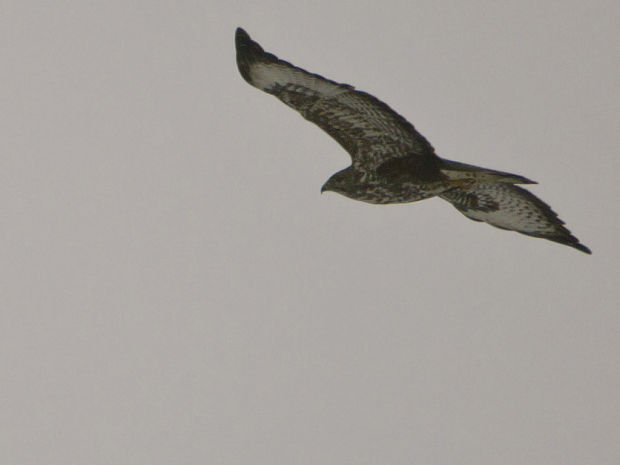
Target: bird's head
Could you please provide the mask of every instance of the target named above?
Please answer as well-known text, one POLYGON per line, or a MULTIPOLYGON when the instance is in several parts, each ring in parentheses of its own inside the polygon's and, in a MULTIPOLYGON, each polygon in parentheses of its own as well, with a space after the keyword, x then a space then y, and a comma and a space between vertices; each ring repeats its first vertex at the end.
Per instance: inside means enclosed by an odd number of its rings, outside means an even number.
POLYGON ((332 175, 321 188, 321 193, 328 191, 332 191, 349 197, 359 188, 360 180, 360 176, 351 166, 332 175))

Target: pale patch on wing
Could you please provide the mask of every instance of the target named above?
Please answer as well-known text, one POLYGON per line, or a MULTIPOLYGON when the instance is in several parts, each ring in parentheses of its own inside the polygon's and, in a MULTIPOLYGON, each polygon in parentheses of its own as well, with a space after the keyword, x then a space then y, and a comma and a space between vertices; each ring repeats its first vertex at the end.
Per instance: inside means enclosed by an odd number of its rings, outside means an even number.
POLYGON ((424 137, 417 132, 413 126, 387 105, 369 94, 355 90, 352 86, 335 82, 297 67, 265 51, 242 30, 238 30, 236 35, 237 51, 237 63, 242 76, 252 85, 275 96, 290 107, 296 110, 306 119, 316 124, 338 142, 351 156, 355 167, 363 172, 373 170, 386 161, 394 158, 420 156, 427 160, 432 160, 436 156, 432 147, 424 137))
POLYGON ((591 253, 588 248, 579 243, 578 239, 571 235, 570 231, 564 227, 564 223, 548 205, 528 191, 516 185, 505 183, 485 183, 475 185, 469 188, 455 188, 438 195, 451 203, 466 216, 472 220, 485 222, 502 229, 511 230, 528 235, 547 239, 574 247, 587 253, 591 253))
POLYGON ((256 87, 269 93, 274 93, 280 88, 294 89, 296 92, 310 96, 317 96, 323 98, 330 98, 342 93, 346 92, 352 88, 346 85, 337 84, 327 80, 321 79, 302 70, 291 66, 282 62, 276 63, 254 63, 250 68, 251 83, 256 87))
POLYGON ((459 189, 442 194, 441 197, 451 202, 465 215, 473 220, 486 222, 500 228, 513 230, 528 234, 550 234, 557 231, 558 227, 563 224, 546 204, 526 190, 510 184, 500 183, 479 184, 467 189, 459 189))
POLYGON ((317 75, 310 74, 298 68, 294 68, 296 80, 286 83, 279 81, 268 91, 299 113, 306 119, 317 125, 337 141, 351 156, 355 167, 363 171, 373 170, 386 161, 395 158, 418 155, 426 157, 434 157, 434 150, 424 137, 419 134, 411 124, 385 104, 369 94, 355 90, 351 87, 326 80, 317 75))

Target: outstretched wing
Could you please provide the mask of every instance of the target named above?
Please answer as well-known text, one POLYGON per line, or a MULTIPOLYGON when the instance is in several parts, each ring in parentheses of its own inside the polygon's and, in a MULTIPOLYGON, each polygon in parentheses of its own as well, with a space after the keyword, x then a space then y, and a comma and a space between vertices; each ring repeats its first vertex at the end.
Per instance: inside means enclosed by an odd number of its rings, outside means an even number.
POLYGON ((546 239, 573 247, 583 252, 591 254, 590 249, 584 245, 564 227, 564 223, 548 205, 528 191, 515 185, 506 183, 483 183, 467 188, 454 188, 441 194, 440 197, 451 203, 466 216, 475 221, 485 222, 501 229, 512 230, 530 236, 546 239))
POLYGON ((355 90, 352 86, 338 83, 308 72, 276 57, 272 54, 265 52, 259 44, 252 40, 243 29, 237 28, 236 35, 237 65, 244 79, 253 86, 273 95, 298 112, 306 119, 316 124, 338 142, 351 156, 354 166, 361 171, 373 170, 386 161, 401 157, 412 156, 424 161, 434 162, 436 156, 430 143, 408 122, 384 103, 367 93, 355 90))

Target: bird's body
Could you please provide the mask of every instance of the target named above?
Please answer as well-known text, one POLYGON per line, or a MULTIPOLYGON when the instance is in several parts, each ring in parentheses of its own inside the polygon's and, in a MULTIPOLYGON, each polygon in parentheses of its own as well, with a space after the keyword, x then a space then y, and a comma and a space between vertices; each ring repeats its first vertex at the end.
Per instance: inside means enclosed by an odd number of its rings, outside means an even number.
POLYGON ((332 175, 324 185, 321 191, 333 191, 353 199, 375 204, 407 203, 438 196, 453 204, 458 210, 473 220, 486 222, 500 228, 514 230, 531 236, 544 238, 570 246, 587 253, 591 252, 563 227, 563 223, 547 205, 528 191, 515 185, 534 183, 521 176, 443 159, 437 156, 431 144, 406 120, 387 105, 371 95, 296 67, 263 50, 243 29, 238 28, 236 34, 237 64, 242 77, 253 86, 275 96, 333 137, 352 157, 352 165, 332 175))

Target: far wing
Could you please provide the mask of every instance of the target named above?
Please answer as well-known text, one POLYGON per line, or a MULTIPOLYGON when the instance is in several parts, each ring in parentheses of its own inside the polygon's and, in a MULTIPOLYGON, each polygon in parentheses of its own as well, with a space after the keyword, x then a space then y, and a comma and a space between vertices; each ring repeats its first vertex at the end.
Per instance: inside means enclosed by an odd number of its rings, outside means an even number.
POLYGON ((564 223, 548 205, 525 189, 509 183, 488 183, 475 185, 469 188, 454 188, 439 195, 443 199, 451 203, 466 216, 475 221, 485 222, 501 229, 512 230, 527 235, 545 239, 564 244, 590 254, 590 249, 584 245, 564 227, 564 223))
POLYGON ((338 142, 351 156, 354 166, 361 170, 373 170, 386 161, 399 157, 412 156, 430 160, 436 157, 430 143, 408 122, 384 103, 369 94, 356 90, 350 85, 337 83, 306 71, 278 58, 272 54, 265 52, 259 44, 251 40, 248 34, 239 27, 236 32, 237 65, 244 79, 253 86, 273 95, 300 113, 306 119, 316 124, 338 142))

